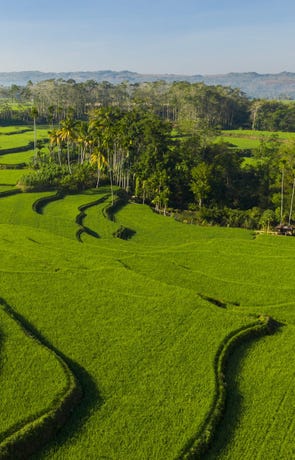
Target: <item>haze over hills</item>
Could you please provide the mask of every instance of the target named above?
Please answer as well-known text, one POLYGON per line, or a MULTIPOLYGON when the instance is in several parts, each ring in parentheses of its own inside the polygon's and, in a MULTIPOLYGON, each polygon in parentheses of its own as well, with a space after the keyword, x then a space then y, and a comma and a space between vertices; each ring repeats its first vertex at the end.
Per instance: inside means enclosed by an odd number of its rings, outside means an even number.
POLYGON ((164 74, 142 74, 126 70, 120 71, 103 70, 101 71, 88 71, 62 72, 58 73, 54 72, 27 71, 15 72, 0 72, 0 85, 5 86, 9 86, 13 84, 24 86, 29 80, 34 83, 50 79, 72 79, 78 82, 83 82, 89 80, 94 80, 98 82, 107 81, 113 84, 118 84, 125 81, 135 83, 150 82, 160 80, 164 80, 168 82, 179 81, 187 81, 191 83, 202 82, 208 85, 215 85, 230 86, 234 88, 239 88, 251 98, 286 99, 295 99, 295 73, 287 72, 283 72, 276 74, 259 74, 255 72, 221 74, 211 75, 194 75, 164 74))

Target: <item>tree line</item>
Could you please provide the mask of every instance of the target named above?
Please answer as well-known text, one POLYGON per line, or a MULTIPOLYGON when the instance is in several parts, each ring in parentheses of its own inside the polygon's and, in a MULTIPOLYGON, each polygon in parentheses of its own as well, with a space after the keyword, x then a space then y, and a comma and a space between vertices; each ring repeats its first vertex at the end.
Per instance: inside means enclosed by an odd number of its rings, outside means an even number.
POLYGON ((290 101, 271 101, 260 99, 250 100, 241 90, 220 86, 208 86, 203 83, 176 82, 172 83, 161 81, 134 84, 126 82, 115 85, 105 81, 100 83, 90 80, 79 84, 73 80, 60 80, 43 81, 35 84, 29 82, 23 87, 16 85, 0 88, 0 123, 14 121, 27 122, 30 118, 30 105, 34 105, 38 111, 40 122, 49 123, 57 123, 71 114, 76 118, 86 120, 90 111, 99 107, 118 107, 129 110, 135 106, 155 113, 162 118, 174 122, 201 122, 208 127, 221 129, 251 128, 260 130, 279 131, 295 131, 295 105, 290 101), (16 109, 14 102, 20 104, 16 109))
POLYGON ((190 120, 194 122, 201 120, 211 127, 217 127, 222 129, 244 127, 249 124, 250 108, 251 104, 248 99, 240 90, 219 86, 207 86, 202 83, 191 84, 186 82, 180 82, 168 83, 164 81, 158 81, 150 83, 132 84, 125 82, 117 85, 113 85, 107 82, 98 83, 92 80, 82 83, 78 83, 73 80, 48 80, 34 84, 30 82, 24 87, 13 85, 9 88, 0 87, 0 121, 5 122, 13 120, 28 121, 30 114, 28 104, 33 104, 37 108, 40 121, 49 123, 60 121, 70 114, 80 119, 86 119, 89 111, 99 107, 113 107, 117 106, 128 110, 135 106, 154 112, 162 118, 174 122, 190 120), (15 108, 12 102, 19 102, 19 107, 15 108))

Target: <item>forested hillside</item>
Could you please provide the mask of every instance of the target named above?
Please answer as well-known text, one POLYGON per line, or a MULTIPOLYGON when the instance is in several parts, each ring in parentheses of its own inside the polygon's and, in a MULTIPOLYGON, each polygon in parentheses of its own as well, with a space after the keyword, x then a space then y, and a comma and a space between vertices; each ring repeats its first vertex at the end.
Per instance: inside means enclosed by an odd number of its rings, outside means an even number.
POLYGON ((112 84, 119 84, 126 81, 132 84, 137 84, 147 82, 155 82, 161 80, 169 83, 183 81, 191 83, 198 83, 202 82, 208 85, 216 85, 229 86, 233 88, 239 88, 251 98, 282 99, 295 99, 295 74, 291 72, 283 72, 275 74, 261 74, 254 72, 246 72, 242 73, 234 72, 226 74, 206 75, 154 74, 142 74, 125 70, 121 71, 102 70, 100 71, 90 71, 62 72, 58 73, 52 72, 27 71, 19 72, 0 72, 0 85, 9 86, 13 84, 23 86, 30 80, 35 83, 51 79, 57 80, 59 79, 66 80, 70 79, 74 80, 78 83, 82 83, 88 80, 92 80, 98 83, 106 81, 112 84))

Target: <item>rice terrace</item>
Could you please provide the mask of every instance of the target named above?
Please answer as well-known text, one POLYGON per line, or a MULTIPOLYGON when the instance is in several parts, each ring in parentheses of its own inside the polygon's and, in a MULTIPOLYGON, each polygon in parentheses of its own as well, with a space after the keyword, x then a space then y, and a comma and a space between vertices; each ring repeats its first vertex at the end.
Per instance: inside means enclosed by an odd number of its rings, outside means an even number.
POLYGON ((285 220, 288 216, 292 187, 290 160, 294 145, 267 138, 255 143, 250 171, 243 162, 249 157, 250 143, 235 150, 228 142, 239 137, 239 130, 218 141, 226 134, 207 131, 194 133, 189 126, 179 123, 171 135, 171 126, 143 112, 120 112, 95 109, 90 118, 89 127, 103 133, 99 149, 94 145, 86 124, 80 123, 80 134, 75 137, 71 109, 59 120, 43 120, 40 107, 27 123, 4 124, 0 129, 0 364, 1 411, 0 432, 0 459, 106 459, 110 460, 243 459, 295 459, 294 429, 295 261, 295 238, 254 232, 280 222, 282 171, 285 182, 285 220), (254 181, 268 160, 267 171, 274 170, 268 190, 260 188, 248 207, 249 188, 246 195, 233 194, 233 177, 254 181), (201 145, 209 136, 211 141, 195 155, 206 155, 213 160, 209 165, 205 157, 192 168, 184 165, 184 151, 189 158, 193 145, 201 145), (171 180, 179 200, 194 197, 196 204, 184 212, 171 206, 171 180), (148 152, 132 175, 132 149, 138 153, 141 147, 135 140, 140 137, 148 152), (169 168, 178 151, 181 158, 178 183, 169 168), (192 170, 191 185, 182 196, 178 184, 185 183, 192 170), (107 157, 119 124, 115 153, 111 160, 107 157), (285 158, 284 169, 273 162, 274 153, 285 158), (230 206, 239 196, 238 212, 230 206), (222 157, 229 166, 223 175, 222 157), (226 188, 222 193, 221 176, 225 178, 226 188), (133 193, 127 192, 133 179, 133 193), (267 202, 270 190, 274 200, 267 202), (168 148, 170 157, 161 152, 168 148), (111 119, 112 131, 106 121, 111 119))

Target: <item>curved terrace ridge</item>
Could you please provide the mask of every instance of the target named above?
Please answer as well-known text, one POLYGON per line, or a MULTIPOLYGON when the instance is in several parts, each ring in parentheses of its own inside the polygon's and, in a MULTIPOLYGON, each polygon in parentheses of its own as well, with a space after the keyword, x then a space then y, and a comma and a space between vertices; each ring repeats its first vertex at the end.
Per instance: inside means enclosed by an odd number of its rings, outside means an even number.
POLYGON ((54 194, 49 196, 43 197, 40 198, 33 202, 32 207, 33 211, 34 211, 39 214, 43 214, 44 207, 48 204, 55 201, 63 199, 65 195, 63 192, 59 191, 58 191, 54 194))
POLYGON ((80 238, 83 233, 87 233, 87 234, 96 238, 99 238, 99 234, 94 231, 88 227, 84 225, 84 220, 87 215, 85 211, 90 208, 94 206, 98 205, 104 202, 108 199, 109 195, 106 195, 94 201, 89 202, 78 207, 79 213, 76 217, 75 221, 78 226, 79 224, 79 228, 76 232, 76 239, 80 242, 82 243, 84 241, 80 238))
POLYGON ((247 341, 252 338, 263 336, 274 332, 279 325, 269 316, 258 318, 255 322, 230 333, 223 341, 220 345, 216 354, 214 363, 215 383, 215 391, 211 407, 201 427, 194 437, 188 441, 178 456, 176 460, 195 460, 203 458, 213 440, 217 427, 224 413, 226 398, 226 381, 225 377, 227 360, 229 356, 233 351, 236 346, 243 342, 247 341))
POLYGON ((0 443, 0 459, 11 460, 20 460, 29 457, 41 448, 48 442, 53 439, 59 429, 63 426, 73 410, 82 397, 82 389, 76 377, 68 365, 61 353, 48 344, 22 316, 14 311, 12 307, 7 304, 5 300, 0 298, 0 303, 3 307, 3 311, 18 324, 25 334, 32 338, 39 346, 44 347, 52 354, 59 363, 63 370, 66 378, 66 388, 63 394, 53 401, 50 407, 38 413, 32 418, 23 421, 7 430, 4 434, 5 438, 0 443))

